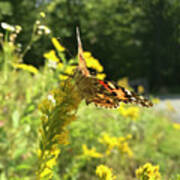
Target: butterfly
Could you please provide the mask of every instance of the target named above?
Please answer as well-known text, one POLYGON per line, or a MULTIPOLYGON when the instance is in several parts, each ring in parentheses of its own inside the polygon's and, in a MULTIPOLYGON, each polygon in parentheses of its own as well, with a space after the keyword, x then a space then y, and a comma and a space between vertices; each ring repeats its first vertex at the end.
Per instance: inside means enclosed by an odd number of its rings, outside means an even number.
POLYGON ((153 106, 152 102, 142 96, 137 95, 137 94, 123 87, 115 85, 109 81, 100 80, 91 74, 87 67, 85 59, 83 55, 83 50, 79 31, 77 27, 76 31, 77 35, 78 49, 78 66, 75 71, 74 76, 74 78, 77 88, 82 99, 85 99, 86 104, 94 103, 95 105, 99 107, 110 108, 116 108, 121 104, 119 103, 123 102, 127 104, 130 103, 134 104, 138 104, 142 106, 149 107, 153 106))

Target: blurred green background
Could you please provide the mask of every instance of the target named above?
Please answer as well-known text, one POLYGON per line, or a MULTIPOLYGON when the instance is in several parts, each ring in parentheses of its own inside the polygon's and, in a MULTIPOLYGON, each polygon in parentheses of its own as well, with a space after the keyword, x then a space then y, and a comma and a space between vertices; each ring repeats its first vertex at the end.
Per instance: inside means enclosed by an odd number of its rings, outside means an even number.
MULTIPOLYGON (((53 180, 104 180, 98 176, 97 169, 98 165, 106 165, 110 170, 117 180, 180 180, 180 136, 179 111, 180 103, 179 96, 173 96, 168 100, 167 94, 178 94, 180 89, 179 83, 180 79, 179 71, 180 65, 180 0, 174 0, 44 0, 34 0, 30 1, 24 0, 0 0, 0 113, 0 180, 31 180, 35 179, 38 166, 38 155, 39 145, 42 138, 42 126, 44 122, 42 114, 38 108, 40 104, 46 108, 42 102, 52 102, 51 90, 57 88, 67 78, 66 74, 71 74, 77 63, 77 46, 75 28, 79 26, 84 49, 90 68, 101 69, 97 75, 102 78, 105 74, 108 80, 117 81, 119 85, 145 94, 149 91, 150 98, 154 104, 153 108, 143 108, 138 106, 121 104, 121 108, 114 110, 109 110, 97 108, 93 105, 86 106, 84 102, 80 104, 77 114, 77 118, 68 126, 69 144, 65 146, 61 144, 58 148, 62 151, 56 162, 53 162, 53 180), (154 98, 158 94, 160 98, 154 98), (139 172, 142 176, 138 178, 139 172)), ((61 121, 60 117, 54 120, 61 121)), ((114 180, 112 177, 106 180, 114 180)))

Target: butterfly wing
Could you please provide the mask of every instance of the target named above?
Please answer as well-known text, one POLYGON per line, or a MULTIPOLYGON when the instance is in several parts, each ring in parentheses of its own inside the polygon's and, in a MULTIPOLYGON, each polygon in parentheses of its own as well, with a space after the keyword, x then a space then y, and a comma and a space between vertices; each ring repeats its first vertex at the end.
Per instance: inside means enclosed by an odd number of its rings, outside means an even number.
POLYGON ((137 94, 133 92, 128 90, 125 88, 115 85, 112 83, 108 81, 105 81, 99 80, 99 83, 104 87, 100 89, 104 90, 103 89, 103 88, 111 94, 111 98, 115 98, 118 99, 119 102, 123 102, 127 104, 129 103, 136 104, 146 107, 150 107, 153 106, 152 102, 142 96, 138 95, 137 94))
POLYGON ((110 82, 106 81, 99 80, 95 78, 88 77, 86 80, 86 82, 90 82, 91 86, 82 92, 82 94, 86 92, 85 91, 88 93, 84 94, 84 99, 85 99, 87 104, 94 103, 96 106, 108 108, 117 108, 120 104, 120 102, 123 102, 127 104, 137 104, 146 107, 151 107, 152 105, 152 103, 147 99, 141 96, 137 95, 137 94, 122 87, 116 86, 110 82), (88 90, 89 92, 86 91, 88 90))
POLYGON ((78 57, 79 61, 77 69, 75 73, 74 78, 76 82, 76 84, 81 96, 85 100, 87 104, 93 103, 97 106, 108 108, 116 108, 119 106, 120 102, 129 103, 133 103, 148 107, 152 106, 151 102, 145 98, 134 93, 122 87, 117 86, 112 83, 108 81, 103 81, 96 78, 92 76, 91 75, 87 68, 85 60, 83 55, 83 51, 82 44, 80 38, 80 34, 78 28, 76 30, 77 34, 78 48, 78 57))
POLYGON ((89 76, 90 74, 89 70, 87 68, 84 56, 83 55, 83 50, 81 41, 80 36, 79 30, 77 26, 76 30, 78 45, 78 57, 79 63, 78 64, 78 68, 82 73, 84 76, 89 76))

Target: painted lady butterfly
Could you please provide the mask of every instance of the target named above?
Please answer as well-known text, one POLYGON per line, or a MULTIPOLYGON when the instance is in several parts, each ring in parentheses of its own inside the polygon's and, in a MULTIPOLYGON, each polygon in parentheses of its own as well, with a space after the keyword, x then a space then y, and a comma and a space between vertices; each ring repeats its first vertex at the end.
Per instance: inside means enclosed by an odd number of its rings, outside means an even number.
POLYGON ((153 106, 152 102, 145 98, 136 94, 136 93, 130 91, 122 87, 114 85, 114 84, 108 81, 105 81, 97 79, 96 77, 91 75, 89 70, 87 68, 85 60, 83 54, 83 50, 80 38, 80 36, 78 28, 77 27, 77 31, 78 51, 78 57, 79 63, 74 75, 75 82, 82 98, 85 99, 87 105, 88 104, 93 103, 97 106, 108 108, 116 108, 119 106, 120 102, 129 103, 133 103, 141 105, 146 107, 150 107, 153 106))

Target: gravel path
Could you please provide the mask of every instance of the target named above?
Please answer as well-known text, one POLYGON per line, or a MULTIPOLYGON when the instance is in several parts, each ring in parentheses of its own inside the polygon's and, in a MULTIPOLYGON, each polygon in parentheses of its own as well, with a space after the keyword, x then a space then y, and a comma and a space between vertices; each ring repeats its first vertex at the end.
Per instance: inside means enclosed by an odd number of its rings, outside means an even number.
POLYGON ((178 96, 168 95, 170 96, 166 95, 168 96, 159 96, 158 98, 160 99, 160 103, 155 106, 155 108, 157 107, 160 111, 164 111, 171 117, 173 121, 178 122, 180 123, 180 98, 179 94, 178 96))

